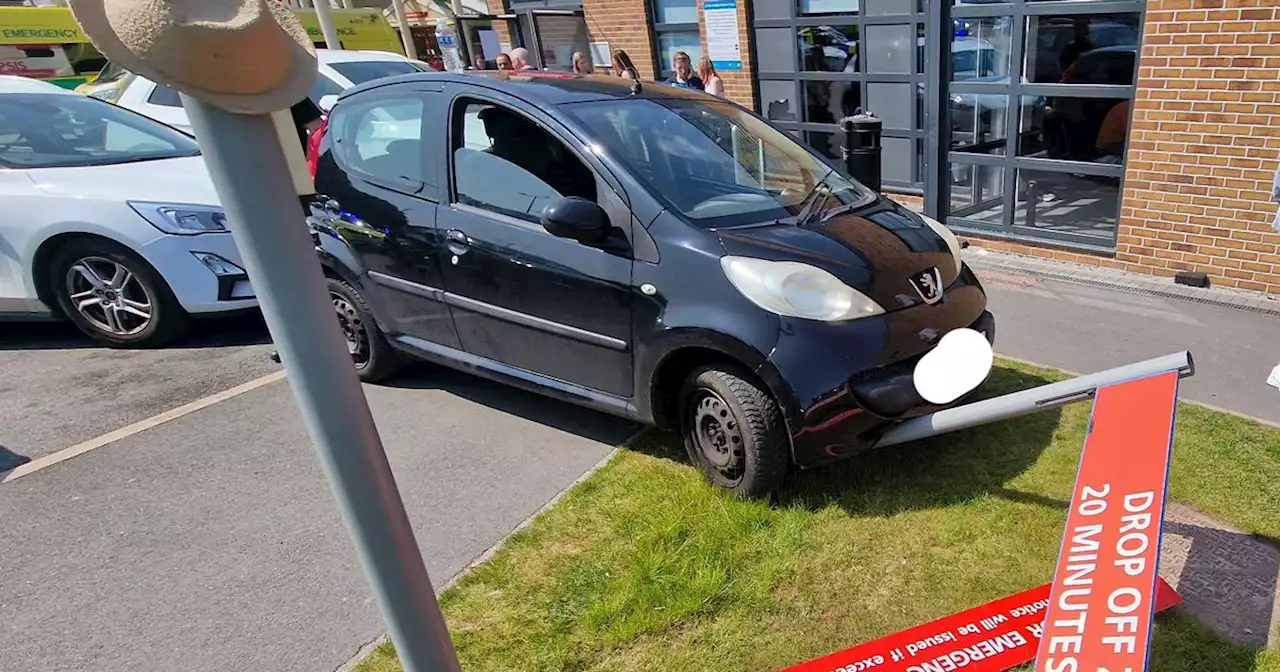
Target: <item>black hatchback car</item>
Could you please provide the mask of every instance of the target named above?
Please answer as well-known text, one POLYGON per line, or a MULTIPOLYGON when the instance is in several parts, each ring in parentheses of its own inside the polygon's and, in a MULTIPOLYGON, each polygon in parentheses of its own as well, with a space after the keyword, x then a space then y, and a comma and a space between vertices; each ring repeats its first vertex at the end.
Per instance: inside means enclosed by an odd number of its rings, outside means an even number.
MULTIPOLYGON (((696 92, 614 78, 522 73, 425 73, 381 80, 350 90, 334 106, 316 156, 315 180, 323 204, 310 219, 332 297, 362 379, 372 382, 393 374, 405 356, 431 360, 606 412, 681 431, 691 458, 714 483, 745 496, 772 491, 792 465, 813 467, 866 450, 892 423, 940 408, 921 397, 913 379, 916 364, 949 331, 968 327, 993 339, 994 325, 982 286, 960 259, 957 239, 948 231, 846 178, 786 133, 734 104, 696 92)), ((979 384, 985 371, 960 386, 965 393, 979 384)))

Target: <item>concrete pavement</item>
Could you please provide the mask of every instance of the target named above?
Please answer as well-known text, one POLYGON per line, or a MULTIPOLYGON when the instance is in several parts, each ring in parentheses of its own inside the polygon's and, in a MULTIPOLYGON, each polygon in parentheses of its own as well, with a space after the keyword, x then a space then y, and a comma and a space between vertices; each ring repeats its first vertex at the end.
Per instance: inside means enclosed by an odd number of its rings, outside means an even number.
MULTIPOLYGON (((333 670, 384 629, 285 383, 266 386, 60 464, 0 486, 0 567, 6 568, 0 608, 0 669, 30 672, 157 670, 333 670)), ((635 425, 448 371, 432 370, 397 382, 398 387, 365 387, 433 580, 441 585, 633 433, 635 425)))
POLYGON ((977 272, 989 292, 990 309, 997 317, 997 353, 1082 373, 1088 373, 1185 349, 1192 352, 1196 366, 1195 376, 1182 382, 1181 397, 1280 423, 1280 392, 1266 385, 1264 380, 1280 358, 1280 320, 1278 316, 1172 298, 1165 298, 1045 279, 1020 274, 979 268, 977 272))

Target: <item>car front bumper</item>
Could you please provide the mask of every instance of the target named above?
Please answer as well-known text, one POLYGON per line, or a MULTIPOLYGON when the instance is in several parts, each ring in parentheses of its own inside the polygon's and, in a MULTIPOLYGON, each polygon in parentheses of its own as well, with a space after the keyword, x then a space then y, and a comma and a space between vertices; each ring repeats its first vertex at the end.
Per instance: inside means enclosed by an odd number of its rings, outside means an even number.
POLYGON ((899 421, 929 413, 954 404, 936 405, 925 401, 914 388, 915 365, 948 331, 966 327, 981 332, 994 344, 995 320, 986 309, 986 293, 967 266, 937 304, 915 307, 840 325, 806 322, 785 322, 777 347, 759 371, 782 404, 791 436, 794 461, 802 467, 818 466, 868 450, 888 427, 899 421))
POLYGON ((193 315, 240 311, 256 307, 257 301, 248 277, 244 273, 217 274, 198 259, 194 253, 212 254, 243 269, 243 264, 230 233, 213 233, 192 236, 164 235, 146 244, 139 250, 146 259, 164 278, 184 309, 193 315))

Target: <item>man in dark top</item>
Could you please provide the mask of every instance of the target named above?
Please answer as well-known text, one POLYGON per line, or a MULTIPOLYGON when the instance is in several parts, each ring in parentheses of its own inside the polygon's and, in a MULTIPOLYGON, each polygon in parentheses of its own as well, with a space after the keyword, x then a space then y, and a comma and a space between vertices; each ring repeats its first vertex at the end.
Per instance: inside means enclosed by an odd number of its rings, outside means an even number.
POLYGON ((675 74, 665 80, 666 84, 682 88, 690 88, 704 91, 704 85, 702 81, 693 71, 690 55, 683 51, 677 51, 673 56, 673 65, 675 74))

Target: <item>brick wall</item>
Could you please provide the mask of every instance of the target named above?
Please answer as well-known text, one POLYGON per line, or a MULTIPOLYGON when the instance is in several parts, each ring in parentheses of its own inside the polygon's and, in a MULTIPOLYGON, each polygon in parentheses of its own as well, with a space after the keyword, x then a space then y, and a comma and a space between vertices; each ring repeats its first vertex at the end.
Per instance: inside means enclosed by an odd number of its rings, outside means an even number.
MULTIPOLYGON (((490 23, 497 35, 499 44, 515 46, 514 42, 506 21, 497 20, 490 23)), ((499 15, 507 13, 507 9, 505 4, 505 0, 487 0, 487 5, 489 13, 495 15, 499 15)), ((492 61, 497 58, 497 54, 490 55, 486 54, 487 59, 492 61)), ((489 67, 494 67, 495 64, 489 67)))
POLYGON ((651 21, 645 0, 583 0, 584 11, 591 42, 608 42, 611 50, 624 49, 635 65, 642 80, 656 78, 653 55, 654 47, 651 36, 651 21))
MULTIPOLYGON (((725 84, 725 96, 742 106, 755 110, 753 76, 754 66, 751 60, 748 25, 749 2, 741 1, 737 5, 737 18, 741 56, 743 65, 742 70, 734 72, 718 72, 725 84)), ((703 53, 708 55, 702 0, 698 0, 697 7, 703 53)))
POLYGON ((1148 0, 1137 93, 1132 120, 1116 253, 1114 258, 1002 241, 979 243, 987 247, 1166 276, 1181 270, 1206 271, 1213 284, 1280 294, 1280 237, 1271 226, 1277 206, 1269 200, 1272 180, 1280 158, 1280 11, 1268 0, 1148 0))

